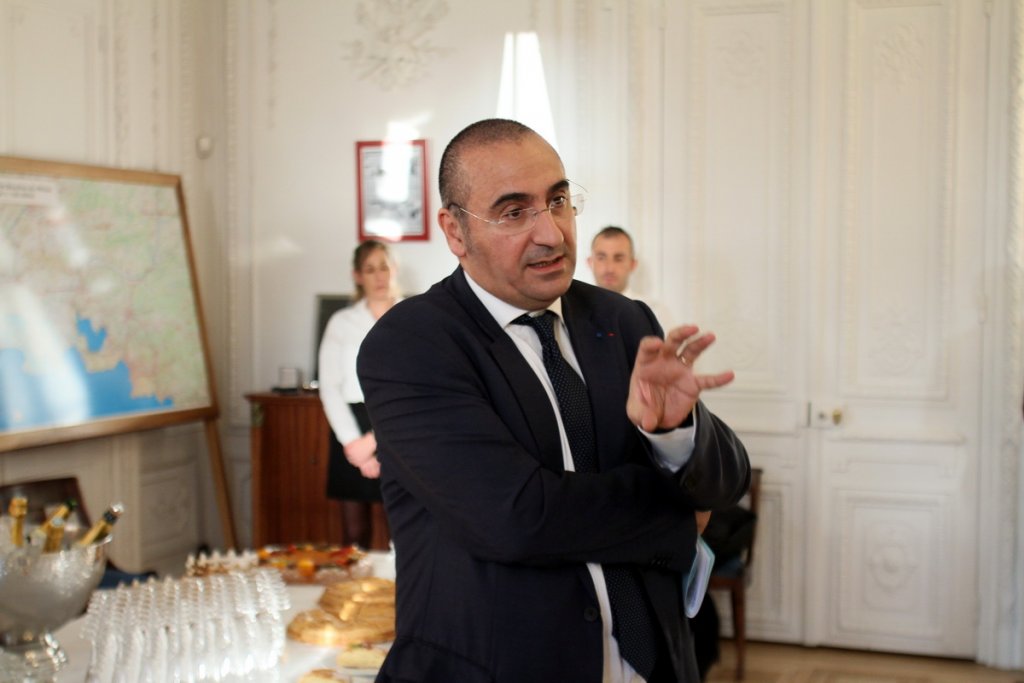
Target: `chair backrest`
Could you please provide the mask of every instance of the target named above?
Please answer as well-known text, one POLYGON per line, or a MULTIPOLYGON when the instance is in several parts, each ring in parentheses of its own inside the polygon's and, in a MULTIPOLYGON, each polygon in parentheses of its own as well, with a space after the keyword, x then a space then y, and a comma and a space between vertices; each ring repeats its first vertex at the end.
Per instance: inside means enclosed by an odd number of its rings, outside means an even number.
POLYGON ((29 481, 0 485, 0 514, 7 514, 9 503, 12 498, 20 496, 27 498, 27 508, 26 522, 30 525, 41 524, 55 507, 71 499, 76 501, 77 507, 69 518, 68 525, 69 533, 76 525, 87 529, 90 525, 90 519, 86 510, 77 479, 73 477, 66 477, 43 480, 29 481))
POLYGON ((761 491, 761 480, 763 472, 762 468, 752 468, 750 486, 748 492, 748 506, 750 510, 755 516, 755 520, 749 544, 744 562, 748 576, 750 576, 750 568, 752 565, 754 550, 756 543, 757 522, 759 513, 759 506, 761 491))

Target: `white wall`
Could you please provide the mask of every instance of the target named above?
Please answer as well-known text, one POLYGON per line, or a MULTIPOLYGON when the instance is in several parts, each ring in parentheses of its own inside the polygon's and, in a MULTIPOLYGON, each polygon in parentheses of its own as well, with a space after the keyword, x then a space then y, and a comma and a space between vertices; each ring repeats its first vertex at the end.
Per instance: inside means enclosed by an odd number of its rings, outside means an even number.
MULTIPOLYGON (((223 262, 214 197, 221 197, 222 175, 196 157, 192 146, 197 127, 222 132, 223 106, 208 107, 203 96, 209 85, 223 79, 223 60, 217 57, 223 34, 222 6, 199 2, 87 0, 53 1, 2 0, 0 10, 0 154, 173 173, 183 177, 201 293, 205 298, 214 369, 225 368, 224 311, 228 300, 216 295, 223 262)), ((112 500, 122 500, 127 508, 111 547, 114 560, 127 569, 181 570, 182 558, 206 537, 205 522, 219 528, 216 518, 204 521, 207 511, 198 492, 209 478, 201 430, 195 424, 21 451, 0 455, 0 481, 8 482, 74 474, 79 477, 86 505, 96 517, 112 500)))
POLYGON ((249 219, 254 330, 252 380, 238 389, 267 388, 276 381, 278 365, 287 365, 312 370, 315 294, 351 292, 351 254, 357 243, 355 142, 362 140, 383 140, 397 133, 428 140, 430 241, 398 243, 393 250, 400 264, 399 282, 403 292, 418 293, 451 271, 455 264, 433 219, 437 210, 436 169, 445 141, 469 120, 495 115, 505 31, 526 29, 528 21, 523 3, 437 2, 450 8, 422 33, 422 76, 389 88, 359 70, 344 56, 359 42, 387 57, 389 45, 369 43, 372 32, 358 23, 354 3, 325 0, 306 0, 296 3, 242 3, 237 29, 246 60, 239 59, 234 76, 250 90, 238 103, 246 112, 245 124, 235 129, 241 154, 246 154, 240 190, 249 219))

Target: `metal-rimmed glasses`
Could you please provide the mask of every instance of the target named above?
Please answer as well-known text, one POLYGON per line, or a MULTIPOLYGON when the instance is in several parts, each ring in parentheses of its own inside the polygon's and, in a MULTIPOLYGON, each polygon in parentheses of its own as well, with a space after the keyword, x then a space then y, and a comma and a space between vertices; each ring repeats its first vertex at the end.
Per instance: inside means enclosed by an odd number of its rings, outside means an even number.
POLYGON ((509 235, 519 234, 533 228, 541 213, 548 212, 555 221, 561 221, 573 216, 577 216, 582 212, 586 194, 580 193, 569 196, 561 195, 551 198, 544 209, 529 207, 508 209, 501 213, 497 219, 488 219, 474 213, 455 203, 451 203, 449 206, 490 225, 509 235))

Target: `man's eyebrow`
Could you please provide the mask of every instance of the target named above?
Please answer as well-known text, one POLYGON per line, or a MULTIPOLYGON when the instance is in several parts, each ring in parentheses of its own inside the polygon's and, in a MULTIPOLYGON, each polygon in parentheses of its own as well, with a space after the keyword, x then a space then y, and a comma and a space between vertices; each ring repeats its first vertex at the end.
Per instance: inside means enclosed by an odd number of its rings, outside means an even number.
MULTIPOLYGON (((530 198, 529 194, 522 192, 512 192, 499 196, 492 204, 490 208, 494 209, 500 205, 507 202, 527 202, 530 198)), ((549 188, 548 193, 551 194, 569 188, 569 179, 562 179, 554 184, 549 188)))
POLYGON ((512 192, 514 193, 509 193, 499 196, 492 204, 490 208, 494 209, 507 202, 520 202, 525 203, 529 200, 529 196, 527 193, 519 192, 512 192))

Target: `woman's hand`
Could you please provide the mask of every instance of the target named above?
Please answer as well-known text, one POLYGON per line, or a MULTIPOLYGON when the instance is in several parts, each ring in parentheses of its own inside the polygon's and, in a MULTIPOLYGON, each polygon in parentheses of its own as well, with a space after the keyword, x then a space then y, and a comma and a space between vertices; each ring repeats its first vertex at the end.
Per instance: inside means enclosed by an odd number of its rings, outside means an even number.
POLYGON ((371 479, 379 478, 380 474, 380 464, 375 455, 358 467, 363 477, 371 479))
POLYGON ((356 439, 345 444, 343 448, 345 456, 349 463, 358 468, 363 476, 369 478, 378 478, 380 474, 380 464, 376 457, 377 444, 373 432, 369 432, 356 439))

